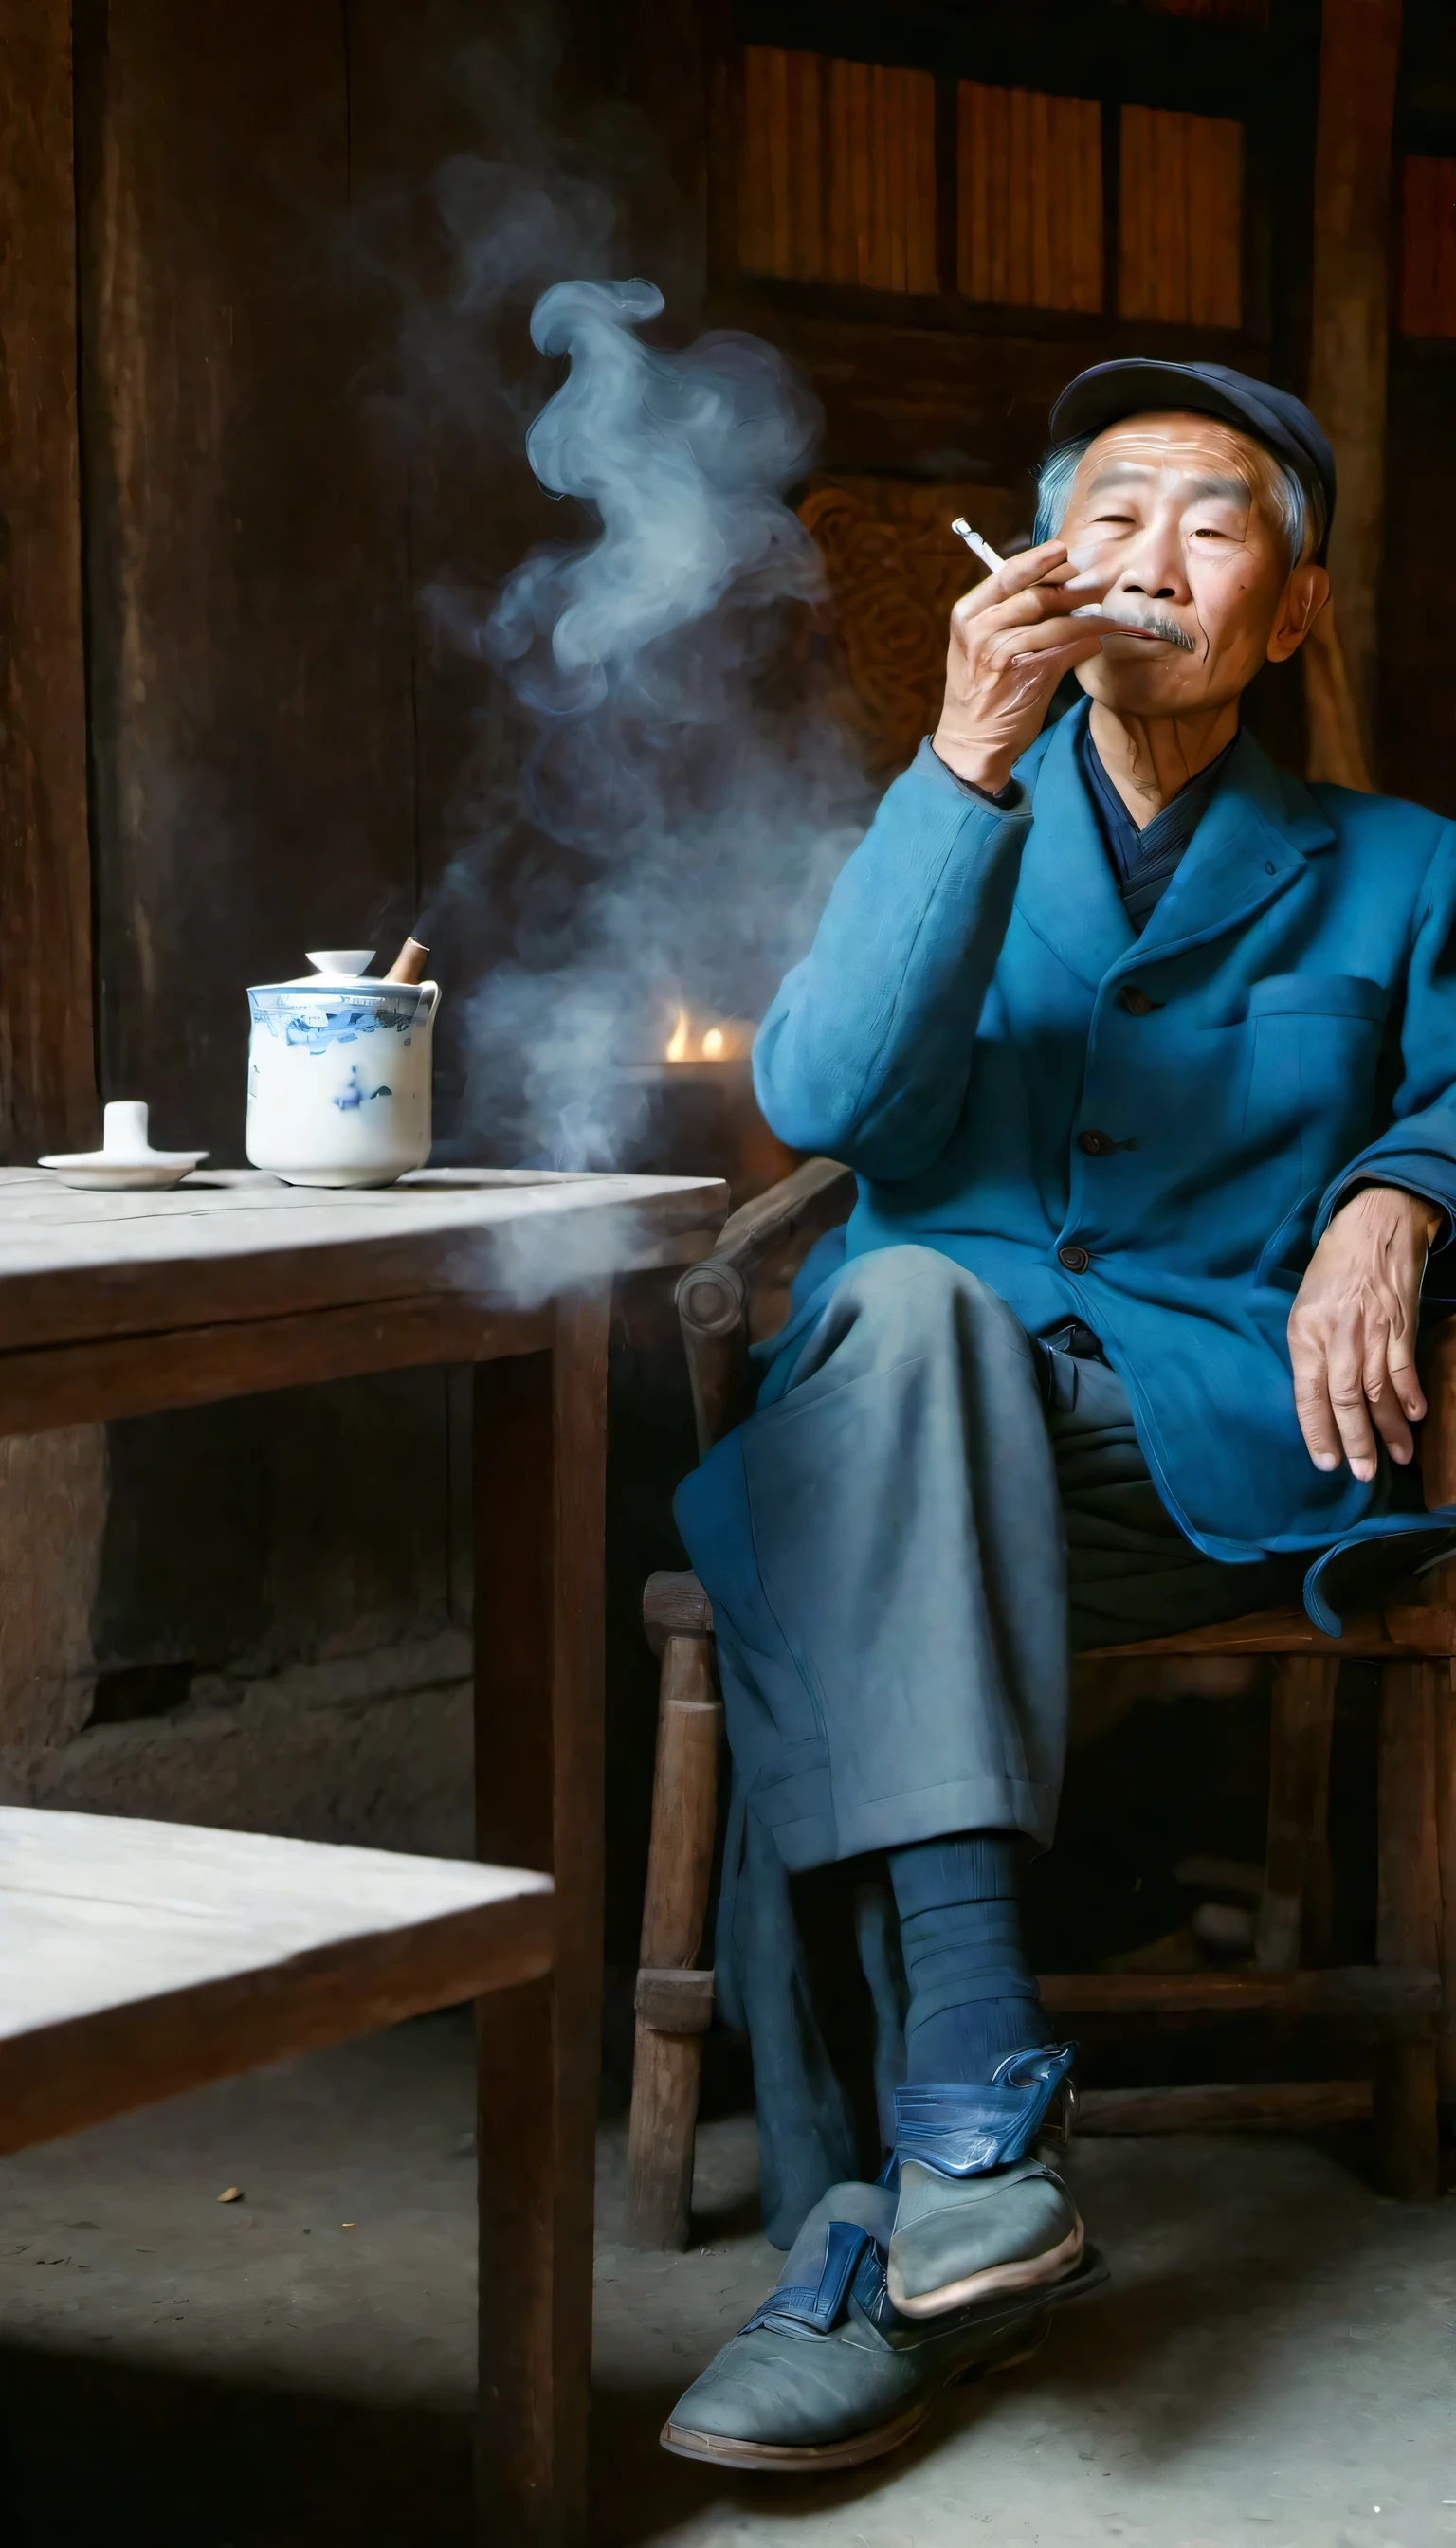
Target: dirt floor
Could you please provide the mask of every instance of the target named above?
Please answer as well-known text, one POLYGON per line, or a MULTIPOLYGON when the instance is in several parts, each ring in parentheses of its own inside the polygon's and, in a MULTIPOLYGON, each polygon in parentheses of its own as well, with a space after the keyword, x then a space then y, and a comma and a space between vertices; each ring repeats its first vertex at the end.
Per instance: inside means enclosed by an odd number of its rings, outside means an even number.
MULTIPOLYGON (((777 2263, 756 2229, 752 2124, 729 2118, 700 2136, 700 2242, 686 2258, 641 2258, 619 2242, 622 2128, 603 2132, 593 2548, 999 2548, 1120 2540, 1135 2548, 1418 2548, 1456 2538, 1456 2201, 1411 2209, 1377 2200, 1360 2177, 1358 2138, 1319 2144, 1251 2137, 1080 2143, 1072 2155, 1085 2215, 1115 2265, 1111 2288, 1062 2320, 1034 2364, 951 2396, 924 2437, 876 2471, 817 2485, 723 2480, 661 2455, 655 2435, 674 2397, 760 2298, 777 2263)), ((0 2530, 7 2548, 466 2548, 474 2355, 470 2029, 452 2014, 0 2163, 0 2530)))

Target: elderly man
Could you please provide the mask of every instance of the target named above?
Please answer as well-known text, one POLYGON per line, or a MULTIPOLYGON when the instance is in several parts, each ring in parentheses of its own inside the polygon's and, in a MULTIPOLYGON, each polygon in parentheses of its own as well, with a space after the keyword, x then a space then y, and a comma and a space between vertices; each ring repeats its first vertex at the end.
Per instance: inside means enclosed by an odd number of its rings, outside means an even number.
POLYGON ((809 957, 787 977, 757 1042, 763 1111, 786 1142, 855 1167, 859 1205, 771 1349, 756 1411, 680 1491, 682 1530, 714 1604, 735 1771, 719 1967, 753 2034, 770 2231, 793 2247, 778 2287, 674 2411, 667 2447, 739 2466, 842 2468, 894 2445, 961 2371, 1026 2351, 1050 2307, 1098 2276, 1070 2191, 1037 2151, 1063 2105, 1074 2047, 1057 2044, 1021 1945, 1017 1869, 1053 1836, 1073 1649, 1174 1631, 1298 1597, 1327 1626, 1351 1569, 1394 1539, 1408 1567, 1449 1547, 1452 1518, 1423 1511, 1410 1428, 1424 1410, 1413 1355, 1423 1277, 1456 1213, 1456 829, 1413 807, 1281 775, 1239 726, 1239 697, 1260 666, 1292 657, 1324 604, 1333 458, 1316 419, 1294 397, 1216 366, 1119 361, 1081 375, 1054 409, 1034 545, 956 605, 942 718, 837 881, 809 957), (807 1871, 850 1862, 890 2159, 876 2186, 859 2182, 847 2103, 815 2017, 801 1894, 807 1871), (1085 698, 1044 731, 1053 689, 1072 669, 1085 698))

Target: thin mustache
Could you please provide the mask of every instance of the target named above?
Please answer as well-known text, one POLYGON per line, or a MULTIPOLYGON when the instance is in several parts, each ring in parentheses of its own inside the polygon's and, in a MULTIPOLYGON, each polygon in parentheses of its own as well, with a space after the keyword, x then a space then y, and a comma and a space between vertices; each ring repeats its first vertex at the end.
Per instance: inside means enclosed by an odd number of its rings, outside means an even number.
POLYGON ((1195 641, 1181 626, 1166 615, 1155 613, 1148 617, 1129 618, 1127 624, 1135 625, 1152 636, 1170 643, 1183 651, 1196 654, 1198 650, 1195 641))

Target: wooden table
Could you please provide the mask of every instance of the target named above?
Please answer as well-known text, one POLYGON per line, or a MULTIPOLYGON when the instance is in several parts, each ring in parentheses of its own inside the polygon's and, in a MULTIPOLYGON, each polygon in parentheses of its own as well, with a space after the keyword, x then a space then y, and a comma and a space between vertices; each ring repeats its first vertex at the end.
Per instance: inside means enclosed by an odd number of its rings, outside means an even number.
POLYGON ((10 2153, 157 2100, 421 2013, 548 1974, 553 1955, 551 1878, 532 1871, 197 1827, 45 1809, 0 1807, 0 2152, 10 2153))
MULTIPOLYGON (((585 2517, 592 2285, 592 2167, 599 2030, 602 1863, 602 1612, 606 1343, 611 1278, 625 1270, 689 1262, 705 1251, 727 1206, 716 1180, 425 1170, 381 1193, 291 1189, 257 1173, 201 1174, 163 1195, 79 1194, 35 1170, 0 1171, 0 1434, 30 1432, 415 1364, 474 1363, 478 1856, 498 1868, 533 1868, 555 1877, 550 1973, 516 1980, 480 2001, 482 2371, 479 2421, 483 2535, 494 2543, 578 2537, 585 2517)), ((68 2109, 68 2130, 116 2110, 115 2091, 98 2072, 94 2110, 68 2109)))

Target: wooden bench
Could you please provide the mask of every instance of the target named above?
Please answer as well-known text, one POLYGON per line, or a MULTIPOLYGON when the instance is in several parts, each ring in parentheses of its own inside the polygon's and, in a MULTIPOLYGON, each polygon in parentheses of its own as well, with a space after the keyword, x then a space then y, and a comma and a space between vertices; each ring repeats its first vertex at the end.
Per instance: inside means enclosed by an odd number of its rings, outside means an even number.
POLYGON ((181 1825, 30 1808, 0 1807, 0 2153, 76 2132, 135 2108, 421 2014, 544 1976, 552 1965, 552 1880, 527 1870, 181 1825))

